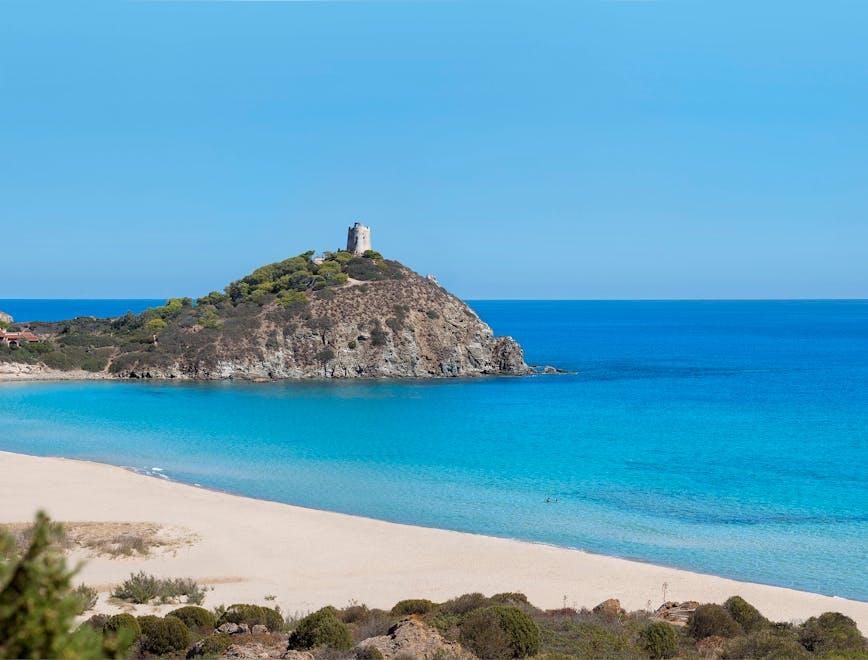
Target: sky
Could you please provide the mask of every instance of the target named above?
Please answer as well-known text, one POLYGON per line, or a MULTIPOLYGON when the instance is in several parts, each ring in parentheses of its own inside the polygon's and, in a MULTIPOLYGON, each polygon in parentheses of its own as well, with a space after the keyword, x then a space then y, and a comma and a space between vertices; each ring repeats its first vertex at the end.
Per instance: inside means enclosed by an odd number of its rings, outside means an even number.
POLYGON ((0 298, 160 297, 205 294, 261 265, 305 251, 343 248, 347 226, 356 220, 371 225, 374 247, 468 298, 865 298, 868 289, 868 3, 855 1, 477 1, 2 2, 0 14, 0 298))

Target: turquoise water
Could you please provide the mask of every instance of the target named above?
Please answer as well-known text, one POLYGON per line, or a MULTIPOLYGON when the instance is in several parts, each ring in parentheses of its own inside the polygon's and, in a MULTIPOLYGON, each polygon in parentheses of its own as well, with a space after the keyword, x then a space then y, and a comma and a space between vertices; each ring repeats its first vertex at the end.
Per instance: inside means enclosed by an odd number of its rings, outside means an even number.
POLYGON ((524 345, 529 361, 576 369, 576 375, 463 381, 241 384, 109 383, 0 384, 0 449, 86 458, 145 469, 160 468, 171 478, 270 499, 402 522, 533 540, 868 601, 868 302, 478 302, 471 305, 500 333, 512 334, 524 345))

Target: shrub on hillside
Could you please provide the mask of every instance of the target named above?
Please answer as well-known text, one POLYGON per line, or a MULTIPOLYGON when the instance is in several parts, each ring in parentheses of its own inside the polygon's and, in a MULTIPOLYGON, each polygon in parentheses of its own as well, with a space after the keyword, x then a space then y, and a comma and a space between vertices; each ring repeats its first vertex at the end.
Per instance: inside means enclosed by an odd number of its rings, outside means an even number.
POLYGON ((493 604, 483 593, 474 593, 464 594, 443 603, 439 608, 443 613, 463 615, 473 610, 487 607, 493 604))
POLYGON ((291 634, 288 641, 288 649, 309 649, 323 646, 339 650, 349 650, 353 645, 352 637, 348 626, 337 618, 336 610, 332 607, 326 607, 303 618, 291 634))
POLYGON ((188 654, 188 657, 203 656, 210 657, 217 656, 221 656, 232 643, 231 634, 215 632, 198 641, 192 648, 188 654))
POLYGON ((650 658, 657 659, 670 658, 676 655, 678 648, 678 635, 673 626, 663 622, 653 622, 640 631, 640 640, 642 648, 647 652, 650 658))
POLYGON ((689 619, 687 629, 689 635, 696 640, 700 640, 710 636, 717 636, 729 638, 738 635, 741 631, 740 626, 723 606, 715 604, 707 604, 698 606, 689 619))
POLYGON ((768 660, 793 660, 812 657, 796 640, 791 632, 765 628, 744 636, 735 637, 727 642, 723 650, 722 658, 726 660, 740 660, 744 658, 762 658, 768 660))
POLYGON ((429 600, 425 599, 408 599, 397 602, 391 610, 391 615, 396 616, 403 617, 415 614, 420 615, 428 613, 436 607, 436 604, 429 600))
POLYGON ((522 606, 520 605, 528 606, 530 604, 526 595, 520 592, 502 592, 489 597, 491 601, 498 604, 522 606))
POLYGON ((209 610, 196 606, 184 606, 168 613, 167 616, 172 616, 180 619, 189 629, 202 632, 208 630, 214 630, 216 623, 216 618, 209 610))
POLYGON ((726 601, 723 606, 746 633, 750 633, 768 625, 769 621, 753 606, 739 596, 733 596, 726 601))
POLYGON ((496 605, 470 612, 460 624, 461 640, 464 644, 480 657, 489 658, 522 658, 538 654, 540 647, 541 635, 539 627, 527 614, 515 607, 496 605), (503 635, 497 634, 498 629, 503 635))
POLYGON ((223 623, 227 623, 246 624, 251 627, 255 625, 265 625, 269 631, 274 632, 280 631, 284 624, 283 618, 279 612, 275 609, 257 605, 247 604, 235 604, 226 609, 217 622, 218 626, 223 623))
POLYGON ((118 634, 123 630, 127 630, 134 641, 142 635, 142 630, 138 620, 133 615, 126 613, 120 613, 108 617, 102 629, 104 633, 111 634, 118 634))
POLYGON ((845 615, 835 612, 827 612, 817 617, 811 617, 802 625, 799 631, 799 641, 807 650, 817 654, 823 654, 839 652, 858 651, 866 649, 866 641, 860 633, 854 621, 845 615))
POLYGON ((139 648, 143 651, 156 655, 161 655, 186 649, 189 643, 189 630, 178 618, 172 617, 163 618, 151 615, 138 617, 138 621, 141 628, 141 636, 139 640, 139 648))
POLYGON ((131 574, 129 578, 115 588, 111 595, 121 600, 138 604, 146 604, 157 598, 162 602, 175 602, 183 596, 188 604, 201 604, 204 600, 205 594, 199 584, 190 578, 177 578, 161 579, 140 571, 139 573, 131 574))

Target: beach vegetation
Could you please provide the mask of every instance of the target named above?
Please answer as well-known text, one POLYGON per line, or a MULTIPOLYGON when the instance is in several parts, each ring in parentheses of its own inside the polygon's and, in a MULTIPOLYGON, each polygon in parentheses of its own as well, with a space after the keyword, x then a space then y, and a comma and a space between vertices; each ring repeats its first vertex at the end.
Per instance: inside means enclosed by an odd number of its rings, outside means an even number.
POLYGON ((55 533, 47 515, 38 512, 27 546, 20 553, 14 538, 4 532, 0 536, 0 580, 0 658, 61 658, 98 657, 101 652, 100 635, 89 626, 74 627, 75 616, 81 611, 81 597, 75 594, 72 585, 73 571, 67 568, 65 561, 54 542, 55 533))
POLYGON ((188 657, 195 656, 202 656, 209 657, 222 655, 232 643, 232 636, 226 633, 214 632, 200 639, 192 648, 188 654, 188 657))
POLYGON ((460 624, 461 642, 482 658, 522 658, 535 655, 540 651, 541 635, 539 626, 529 615, 516 607, 500 605, 495 605, 471 612, 460 624))
POLYGON ((751 633, 745 636, 739 636, 728 640, 723 648, 722 655, 723 660, 740 660, 746 658, 755 658, 767 660, 797 660, 801 658, 809 658, 813 656, 801 645, 790 631, 781 630, 769 627, 751 633))
POLYGON ((173 616, 179 619, 192 631, 203 632, 213 630, 216 626, 216 618, 212 612, 204 608, 193 605, 189 605, 171 611, 166 616, 173 616))
POLYGON ((77 613, 79 615, 89 610, 93 609, 97 602, 98 596, 97 590, 85 584, 79 584, 73 591, 74 596, 79 600, 79 607, 77 613))
POLYGON ((162 655, 185 650, 190 642, 190 632, 181 620, 175 617, 159 617, 152 615, 138 616, 138 620, 141 630, 141 636, 138 642, 140 650, 155 655, 162 655))
POLYGON ((354 660, 384 660, 384 655, 380 650, 372 646, 365 646, 367 647, 362 647, 356 650, 354 656, 354 660))
POLYGON ((769 625, 769 622, 756 608, 739 596, 733 596, 726 600, 723 606, 744 631, 748 633, 758 630, 769 625))
POLYGON ((103 633, 117 634, 126 628, 133 640, 137 640, 142 635, 142 630, 137 618, 129 613, 120 613, 108 617, 102 628, 103 633))
POLYGON ((336 610, 332 607, 325 607, 301 619, 289 637, 288 648, 302 650, 323 647, 339 650, 349 650, 353 645, 353 639, 348 626, 338 618, 336 610))
POLYGON ((112 596, 121 600, 137 604, 146 604, 158 599, 161 603, 179 602, 182 597, 187 604, 199 605, 204 601, 205 595, 204 589, 194 580, 189 578, 158 578, 141 571, 133 574, 113 590, 112 596))
POLYGON ((724 606, 716 604, 705 604, 697 607, 688 620, 687 629, 689 635, 697 641, 711 636, 718 636, 726 638, 734 637, 743 631, 724 606))
POLYGON ((640 631, 640 639, 641 645, 651 659, 657 659, 672 658, 677 654, 679 643, 678 634, 673 626, 664 622, 652 622, 640 631))
POLYGON ((280 631, 284 625, 284 618, 277 609, 257 605, 247 604, 233 604, 224 611, 218 618, 217 625, 227 623, 246 624, 251 627, 255 625, 263 625, 273 632, 280 631))
POLYGON ((426 614, 434 609, 437 605, 433 602, 427 599, 406 599, 395 604, 391 610, 392 615, 398 617, 405 617, 411 615, 421 615, 426 614))
POLYGON ((799 641, 804 648, 816 654, 826 654, 843 653, 853 651, 868 651, 865 640, 860 633, 854 621, 850 618, 838 612, 827 612, 817 617, 810 617, 799 629, 799 641))

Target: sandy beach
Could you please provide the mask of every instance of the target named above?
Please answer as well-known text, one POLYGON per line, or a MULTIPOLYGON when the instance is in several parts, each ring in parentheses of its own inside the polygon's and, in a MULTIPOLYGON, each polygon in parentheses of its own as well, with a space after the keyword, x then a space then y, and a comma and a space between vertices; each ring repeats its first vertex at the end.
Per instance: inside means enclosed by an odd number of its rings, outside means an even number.
POLYGON ((89 462, 0 452, 0 523, 26 523, 40 507, 62 522, 153 523, 175 536, 176 543, 147 557, 111 558, 74 550, 71 558, 86 561, 77 579, 101 590, 99 610, 119 609, 107 600, 109 589, 133 572, 141 570, 165 577, 192 577, 210 586, 205 606, 236 602, 275 603, 290 612, 304 612, 328 604, 343 606, 354 600, 375 607, 389 607, 402 598, 419 597, 442 600, 467 592, 522 591, 539 607, 591 607, 608 598, 618 598, 627 610, 655 608, 663 601, 663 583, 668 600, 722 601, 738 593, 774 620, 800 620, 833 609, 854 618, 863 633, 868 632, 868 603, 745 582, 571 550, 511 540, 404 525, 235 496, 134 473, 123 468, 89 462))

